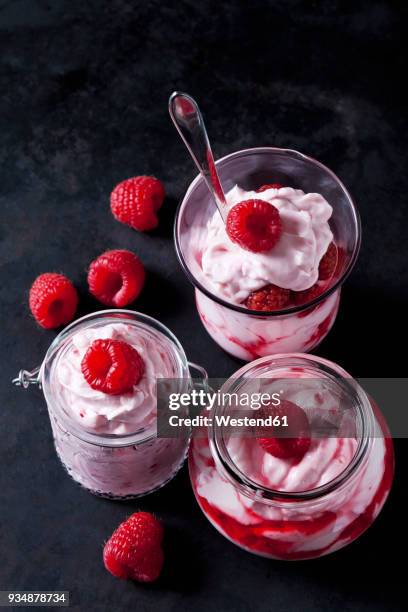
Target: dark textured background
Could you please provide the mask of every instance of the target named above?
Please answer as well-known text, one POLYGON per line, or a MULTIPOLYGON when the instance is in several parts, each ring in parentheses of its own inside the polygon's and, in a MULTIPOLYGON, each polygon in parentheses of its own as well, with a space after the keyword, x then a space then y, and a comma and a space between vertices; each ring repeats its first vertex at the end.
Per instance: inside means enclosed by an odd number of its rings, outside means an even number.
POLYGON ((63 471, 54 453, 46 409, 39 391, 13 389, 8 381, 21 368, 39 364, 54 334, 37 328, 26 306, 28 289, 35 276, 44 271, 63 271, 75 282, 81 293, 80 315, 99 308, 86 292, 86 268, 91 259, 107 248, 126 247, 140 254, 148 269, 148 283, 135 308, 159 318, 177 334, 191 359, 204 365, 212 376, 230 375, 239 365, 215 346, 201 327, 195 311, 192 292, 176 260, 172 240, 172 225, 176 204, 195 171, 167 115, 167 97, 176 87, 194 94, 202 105, 217 157, 251 145, 275 145, 296 148, 324 161, 343 179, 358 203, 364 228, 363 245, 358 265, 346 285, 337 324, 317 352, 359 376, 404 376, 407 361, 396 356, 395 349, 405 349, 408 294, 407 236, 406 105, 400 85, 406 78, 403 50, 408 15, 397 3, 374 0, 348 2, 318 1, 222 2, 213 0, 145 1, 0 0, 0 86, 1 326, 1 496, 0 589, 68 589, 74 610, 106 610, 335 611, 402 610, 406 602, 405 566, 394 555, 406 551, 406 441, 397 442, 397 475, 391 497, 375 525, 360 540, 341 552, 314 562, 278 563, 246 554, 221 537, 204 518, 193 498, 185 468, 166 489, 140 501, 125 504, 97 499, 78 487, 63 471), (159 583, 147 587, 117 581, 105 572, 101 561, 102 543, 124 516, 139 508, 157 512, 167 524, 167 564, 159 583), (110 190, 119 180, 145 172, 155 174, 165 182, 168 193, 158 230, 143 236, 114 221, 107 206, 110 190))

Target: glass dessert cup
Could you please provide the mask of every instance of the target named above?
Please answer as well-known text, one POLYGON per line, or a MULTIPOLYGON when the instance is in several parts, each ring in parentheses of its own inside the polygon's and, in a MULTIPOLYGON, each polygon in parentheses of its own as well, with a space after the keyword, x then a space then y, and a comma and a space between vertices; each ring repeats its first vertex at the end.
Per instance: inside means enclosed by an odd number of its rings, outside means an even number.
MULTIPOLYGON (((279 459, 265 452, 255 438, 235 437, 223 426, 214 424, 214 414, 226 414, 225 407, 216 404, 212 412, 213 422, 208 428, 194 432, 189 453, 189 470, 194 493, 203 512, 216 529, 233 543, 250 552, 273 559, 296 560, 315 558, 338 550, 356 539, 370 526, 381 510, 391 488, 394 470, 393 443, 382 414, 357 383, 340 367, 326 360, 303 354, 291 354, 261 358, 243 367, 223 384, 220 393, 241 392, 262 378, 275 379, 279 386, 283 380, 298 384, 299 377, 305 377, 301 384, 316 385, 331 392, 326 398, 341 398, 341 416, 345 417, 346 428, 341 424, 341 436, 328 437, 324 433, 311 439, 310 448, 301 459, 279 459), (280 484, 274 488, 268 485, 273 475, 280 484)), ((308 390, 303 385, 299 398, 308 390)))
MULTIPOLYGON (((142 496, 159 489, 174 477, 184 462, 189 444, 188 438, 158 438, 155 415, 147 424, 121 434, 100 432, 79 422, 68 409, 57 375, 61 362, 73 346, 72 340, 79 332, 92 333, 99 328, 121 325, 138 334, 144 334, 166 358, 180 392, 189 390, 192 384, 189 367, 196 367, 203 373, 201 368, 188 363, 183 348, 171 331, 153 318, 137 312, 124 310, 106 310, 82 317, 65 328, 54 340, 48 350, 41 366, 32 372, 22 370, 15 383, 27 388, 29 384, 39 384, 45 394, 57 454, 69 475, 82 486, 96 495, 117 499, 127 499, 142 496)), ((151 406, 154 416, 156 409, 156 398, 151 395, 151 406)), ((110 400, 119 396, 107 396, 108 408, 110 400)), ((75 411, 83 416, 80 405, 75 411)), ((95 393, 89 386, 89 394, 95 393)))
POLYGON ((200 175, 192 182, 178 208, 175 224, 175 243, 179 260, 195 291, 197 309, 203 325, 212 338, 226 351, 237 358, 248 361, 271 354, 291 352, 308 352, 314 349, 328 333, 333 325, 338 311, 341 286, 354 266, 360 248, 361 232, 359 217, 349 193, 334 173, 317 161, 293 150, 264 147, 238 151, 215 162, 225 193, 237 184, 245 190, 257 190, 262 184, 276 183, 302 190, 306 193, 320 193, 333 208, 330 226, 339 254, 338 262, 335 274, 323 293, 307 303, 269 312, 260 312, 223 300, 209 285, 201 268, 201 249, 200 242, 205 241, 206 224, 214 213, 215 207, 204 181, 200 175))

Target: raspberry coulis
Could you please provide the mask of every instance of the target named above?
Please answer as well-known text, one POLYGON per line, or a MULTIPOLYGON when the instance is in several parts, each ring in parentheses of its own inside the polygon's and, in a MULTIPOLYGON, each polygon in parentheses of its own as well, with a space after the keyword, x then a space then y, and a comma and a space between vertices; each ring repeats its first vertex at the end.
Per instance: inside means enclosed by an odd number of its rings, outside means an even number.
MULTIPOLYGON (((251 343, 245 342, 235 335, 230 334, 227 329, 221 329, 206 316, 196 300, 197 309, 201 320, 203 324, 212 337, 222 334, 226 340, 244 351, 253 359, 273 353, 273 345, 290 338, 290 336, 278 336, 274 337, 272 329, 273 322, 271 322, 271 336, 269 337, 259 335, 256 341, 251 343)), ((337 299, 335 304, 328 315, 316 325, 308 338, 304 343, 302 349, 303 352, 311 350, 321 342, 329 332, 334 323, 338 310, 339 302, 337 299)), ((322 308, 324 302, 293 315, 301 319, 305 319, 310 315, 316 315, 317 311, 322 308)))

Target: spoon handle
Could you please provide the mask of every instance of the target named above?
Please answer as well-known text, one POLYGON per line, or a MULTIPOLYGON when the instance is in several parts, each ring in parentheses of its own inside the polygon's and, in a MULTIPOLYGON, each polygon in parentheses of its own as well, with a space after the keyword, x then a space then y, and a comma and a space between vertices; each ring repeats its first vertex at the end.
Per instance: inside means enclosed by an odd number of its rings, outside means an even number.
POLYGON ((203 177, 215 201, 222 218, 225 224, 227 214, 226 199, 217 173, 211 148, 202 115, 196 102, 191 96, 181 92, 175 92, 170 96, 169 103, 169 112, 175 126, 179 133, 196 165, 203 177))

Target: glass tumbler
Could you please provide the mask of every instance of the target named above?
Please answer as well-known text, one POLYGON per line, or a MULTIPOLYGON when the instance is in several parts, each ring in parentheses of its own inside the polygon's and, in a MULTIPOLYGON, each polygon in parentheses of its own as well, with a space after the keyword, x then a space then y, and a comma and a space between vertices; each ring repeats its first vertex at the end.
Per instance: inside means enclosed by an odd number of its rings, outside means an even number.
POLYGON ((175 244, 179 260, 195 291, 197 309, 201 320, 208 333, 222 348, 235 357, 248 361, 271 354, 291 352, 308 352, 315 348, 329 332, 335 320, 339 305, 341 286, 354 266, 360 247, 361 233, 359 217, 350 195, 336 175, 321 163, 296 151, 276 148, 262 147, 235 152, 217 161, 216 165, 225 193, 237 184, 245 190, 256 190, 261 185, 275 182, 308 192, 319 192, 334 209, 329 223, 339 252, 337 268, 331 281, 323 293, 307 303, 279 310, 261 313, 243 306, 230 303, 218 296, 208 284, 200 265, 202 249, 206 239, 206 226, 216 207, 200 174, 192 182, 178 208, 175 223, 175 244))

